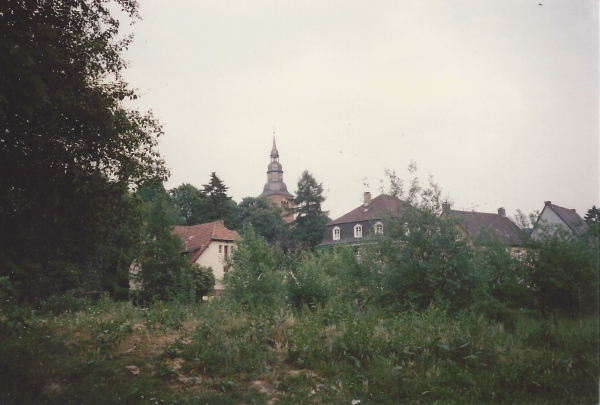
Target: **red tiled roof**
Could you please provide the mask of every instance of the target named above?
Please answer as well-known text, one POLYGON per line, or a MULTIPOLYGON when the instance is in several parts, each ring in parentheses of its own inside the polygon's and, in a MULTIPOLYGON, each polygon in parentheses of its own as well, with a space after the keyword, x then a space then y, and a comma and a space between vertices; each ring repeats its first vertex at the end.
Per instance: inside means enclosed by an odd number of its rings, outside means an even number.
POLYGON ((181 237, 184 245, 182 253, 190 252, 188 259, 190 264, 194 263, 208 247, 211 241, 216 240, 230 242, 240 238, 240 236, 237 231, 228 229, 219 221, 191 226, 175 226, 173 232, 181 237))
POLYGON ((372 220, 381 219, 383 211, 388 210, 392 211, 397 209, 402 203, 402 201, 394 197, 382 194, 377 197, 373 198, 370 204, 366 207, 362 205, 342 216, 328 223, 327 225, 333 225, 337 224, 372 220))
POLYGON ((523 243, 520 229, 508 218, 499 214, 489 213, 483 213, 468 211, 449 210, 449 215, 457 219, 462 227, 472 238, 476 238, 483 227, 499 238, 503 244, 511 246, 521 246, 523 243))

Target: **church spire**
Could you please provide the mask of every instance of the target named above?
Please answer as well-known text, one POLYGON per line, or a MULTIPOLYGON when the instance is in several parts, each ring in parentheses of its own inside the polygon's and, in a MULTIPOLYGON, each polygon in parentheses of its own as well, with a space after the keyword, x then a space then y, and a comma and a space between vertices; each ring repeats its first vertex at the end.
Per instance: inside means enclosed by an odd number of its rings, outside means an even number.
POLYGON ((279 156, 278 151, 276 145, 275 135, 273 135, 273 144, 271 154, 271 161, 274 162, 278 161, 279 156))

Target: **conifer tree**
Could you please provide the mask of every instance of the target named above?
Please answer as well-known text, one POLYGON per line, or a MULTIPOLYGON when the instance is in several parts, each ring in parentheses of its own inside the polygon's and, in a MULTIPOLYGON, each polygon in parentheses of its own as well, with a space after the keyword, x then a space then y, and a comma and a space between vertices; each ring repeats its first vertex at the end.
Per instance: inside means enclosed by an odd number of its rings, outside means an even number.
POLYGON ((295 198, 291 199, 294 207, 289 210, 295 215, 295 219, 292 224, 292 237, 301 242, 306 244, 312 249, 321 242, 323 235, 325 224, 330 221, 328 216, 328 212, 324 212, 321 205, 325 200, 323 193, 322 183, 318 183, 310 172, 304 171, 298 182, 298 187, 295 198))

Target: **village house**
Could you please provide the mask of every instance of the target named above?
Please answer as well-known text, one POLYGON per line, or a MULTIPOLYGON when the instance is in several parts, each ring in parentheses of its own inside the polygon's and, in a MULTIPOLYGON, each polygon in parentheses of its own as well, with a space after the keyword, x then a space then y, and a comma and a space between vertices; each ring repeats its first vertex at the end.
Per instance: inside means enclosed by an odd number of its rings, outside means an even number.
POLYGON ((564 208, 551 203, 551 201, 545 201, 544 208, 538 218, 532 232, 531 237, 535 239, 544 231, 558 226, 571 233, 578 236, 581 236, 587 232, 588 226, 584 219, 579 216, 575 209, 564 208))
POLYGON ((396 211, 402 203, 399 199, 384 194, 372 199, 370 192, 365 192, 364 197, 363 204, 344 215, 326 224, 324 234, 323 240, 319 247, 333 246, 337 244, 358 245, 364 243, 364 239, 370 235, 384 232, 384 224, 383 215, 386 211, 391 212, 396 211))
POLYGON ((449 203, 442 204, 442 212, 441 217, 454 218, 457 223, 456 227, 461 237, 468 239, 471 243, 477 239, 482 232, 488 232, 490 236, 495 237, 502 243, 515 258, 519 259, 523 253, 524 237, 522 230, 511 220, 506 215, 504 207, 498 208, 497 213, 485 213, 469 211, 452 210, 449 203))
POLYGON ((241 238, 237 231, 227 229, 224 225, 222 220, 208 223, 190 226, 175 226, 173 232, 181 238, 183 243, 183 247, 182 254, 186 256, 189 264, 198 264, 202 266, 212 268, 216 280, 215 291, 215 295, 219 295, 223 288, 222 281, 225 272, 224 267, 228 256, 233 252, 235 239, 236 240, 241 238))

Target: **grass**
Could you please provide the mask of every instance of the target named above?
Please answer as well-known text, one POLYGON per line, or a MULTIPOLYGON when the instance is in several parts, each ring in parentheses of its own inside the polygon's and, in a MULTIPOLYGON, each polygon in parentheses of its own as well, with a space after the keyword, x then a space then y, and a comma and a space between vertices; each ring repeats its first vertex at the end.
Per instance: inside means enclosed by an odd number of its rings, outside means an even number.
POLYGON ((578 321, 563 319, 557 326, 529 315, 520 315, 511 330, 476 313, 464 313, 451 317, 435 307, 421 313, 390 314, 380 310, 360 309, 351 304, 331 303, 327 307, 294 311, 280 308, 245 311, 224 299, 200 306, 194 304, 158 303, 147 309, 140 309, 127 302, 114 303, 106 299, 75 312, 4 316, 0 351, 0 403, 171 404, 349 404, 354 400, 373 404, 556 403, 597 403, 598 353, 598 319, 586 319, 581 328, 578 321))

